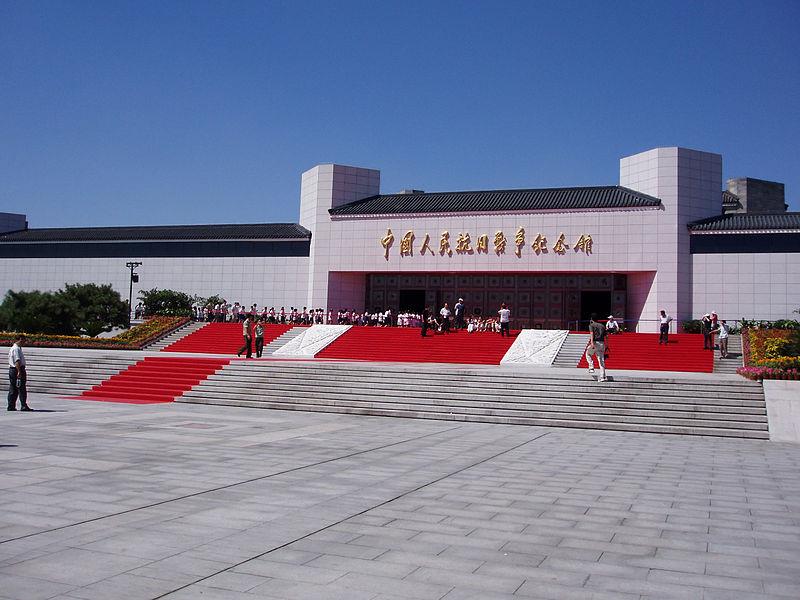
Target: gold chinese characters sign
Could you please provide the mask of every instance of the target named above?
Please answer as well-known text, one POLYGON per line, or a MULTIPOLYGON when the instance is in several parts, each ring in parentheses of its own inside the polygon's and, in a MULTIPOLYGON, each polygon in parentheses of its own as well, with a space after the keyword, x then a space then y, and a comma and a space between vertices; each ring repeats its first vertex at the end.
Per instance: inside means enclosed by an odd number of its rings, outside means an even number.
MULTIPOLYGON (((452 240, 449 231, 443 231, 439 237, 438 252, 431 240, 430 234, 426 233, 417 247, 419 255, 432 254, 430 255, 451 256, 455 253, 459 254, 490 253, 490 234, 480 234, 474 242, 468 232, 460 233, 452 240)), ((537 255, 552 253, 563 256, 571 248, 575 253, 592 254, 593 240, 591 234, 581 234, 572 245, 567 239, 562 231, 550 247, 546 234, 537 233, 530 245, 531 250, 537 255)), ((502 231, 497 231, 491 239, 494 253, 499 256, 505 254, 510 244, 516 257, 521 257, 527 245, 525 228, 519 227, 510 243, 502 231)), ((414 230, 408 230, 401 238, 399 244, 399 253, 401 257, 414 256, 416 236, 414 230)), ((379 241, 384 250, 384 257, 388 261, 391 248, 396 240, 391 228, 386 233, 379 241)))

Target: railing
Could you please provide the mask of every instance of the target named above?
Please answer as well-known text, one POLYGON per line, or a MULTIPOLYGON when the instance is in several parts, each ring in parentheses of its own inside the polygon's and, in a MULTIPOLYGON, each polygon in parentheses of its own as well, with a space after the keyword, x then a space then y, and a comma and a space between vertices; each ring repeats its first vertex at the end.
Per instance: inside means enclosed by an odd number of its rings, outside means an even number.
MULTIPOLYGON (((632 320, 616 319, 621 331, 641 333, 659 333, 660 323, 660 319, 650 319, 632 320)), ((574 320, 567 323, 568 327, 570 331, 588 331, 589 320, 574 320)), ((677 333, 680 321, 673 319, 669 324, 669 333, 677 333)), ((739 327, 740 321, 738 320, 726 320, 727 325, 736 331, 739 327)), ((606 319, 600 319, 596 322, 605 323, 606 319)))

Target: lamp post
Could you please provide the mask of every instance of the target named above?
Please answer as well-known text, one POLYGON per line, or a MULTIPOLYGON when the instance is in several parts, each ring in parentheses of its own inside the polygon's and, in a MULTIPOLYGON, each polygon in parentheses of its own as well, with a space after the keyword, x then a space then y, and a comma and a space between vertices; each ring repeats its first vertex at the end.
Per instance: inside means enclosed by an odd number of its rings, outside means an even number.
POLYGON ((132 288, 134 283, 139 281, 139 277, 137 273, 135 273, 135 269, 143 264, 142 262, 137 262, 131 261, 126 263, 126 267, 130 269, 130 286, 129 290, 128 315, 128 327, 130 328, 131 324, 132 306, 132 288))

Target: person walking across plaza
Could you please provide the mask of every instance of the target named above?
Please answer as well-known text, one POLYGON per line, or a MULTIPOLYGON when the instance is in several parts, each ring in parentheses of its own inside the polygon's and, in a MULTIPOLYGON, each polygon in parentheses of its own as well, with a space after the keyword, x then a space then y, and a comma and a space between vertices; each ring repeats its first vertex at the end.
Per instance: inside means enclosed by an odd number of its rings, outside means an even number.
POLYGON ((672 317, 667 314, 665 309, 660 311, 659 322, 659 344, 668 344, 668 336, 670 327, 670 323, 673 321, 672 317))
POLYGON ((237 356, 241 356, 242 353, 246 351, 246 358, 252 358, 252 340, 251 323, 249 318, 245 318, 243 325, 243 330, 244 344, 237 353, 237 356))
POLYGON ((500 331, 501 337, 508 336, 510 337, 510 317, 511 311, 507 307, 506 303, 502 303, 499 311, 498 311, 500 327, 500 331))
POLYGON ((9 374, 10 387, 8 394, 8 411, 16 411, 16 402, 18 397, 21 405, 20 411, 30 411, 34 410, 27 405, 27 391, 26 386, 27 382, 26 363, 22 347, 25 341, 25 335, 18 335, 8 354, 9 374))
POLYGON ((256 358, 261 358, 263 352, 264 340, 264 330, 263 325, 260 320, 256 316, 254 329, 255 347, 256 358))
POLYGON ((593 357, 596 356, 600 370, 600 376, 597 382, 608 382, 605 364, 605 349, 606 327, 601 323, 597 322, 597 314, 592 312, 589 327, 589 341, 586 350, 585 357, 588 364, 589 373, 592 377, 595 372, 593 357))

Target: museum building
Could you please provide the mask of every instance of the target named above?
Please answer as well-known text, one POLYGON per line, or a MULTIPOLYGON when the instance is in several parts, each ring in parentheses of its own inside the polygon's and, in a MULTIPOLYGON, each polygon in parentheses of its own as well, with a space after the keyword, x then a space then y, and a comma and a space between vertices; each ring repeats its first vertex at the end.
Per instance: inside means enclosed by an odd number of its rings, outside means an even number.
POLYGON ((366 310, 419 310, 464 298, 468 313, 494 314, 503 301, 511 306, 515 327, 574 328, 592 312, 611 313, 643 331, 652 331, 660 308, 682 321, 715 310, 722 318, 789 319, 800 305, 800 213, 787 212, 782 184, 749 178, 730 179, 723 191, 721 155, 675 147, 654 149, 620 159, 619 185, 588 187, 426 193, 418 190, 380 194, 380 171, 332 164, 319 165, 302 174, 299 223, 226 225, 60 228, 29 228, 24 215, 0 213, 0 290, 55 290, 67 283, 110 283, 126 298, 131 277, 125 262, 140 261, 138 289, 169 288, 203 296, 217 295, 247 305, 366 310))

